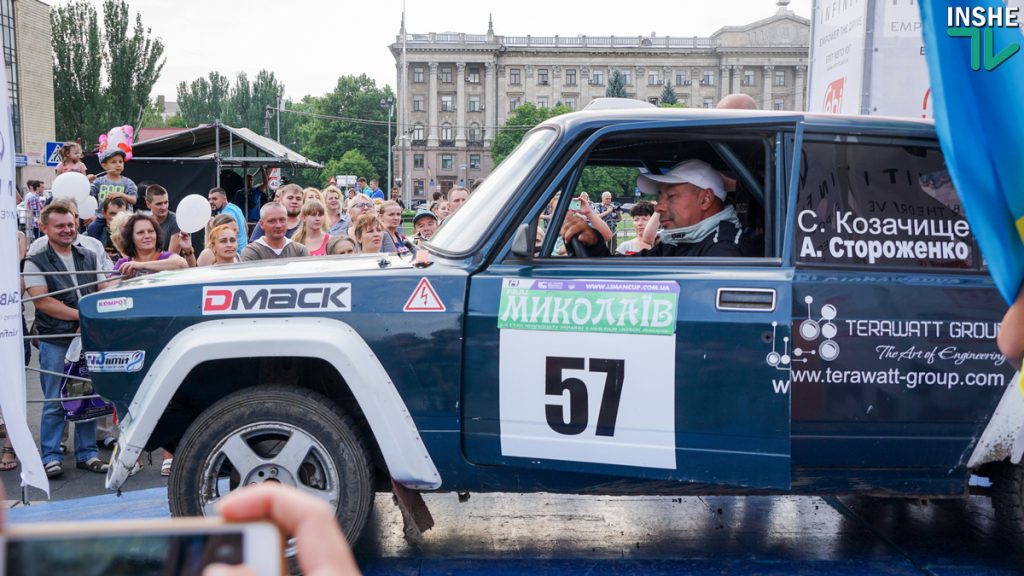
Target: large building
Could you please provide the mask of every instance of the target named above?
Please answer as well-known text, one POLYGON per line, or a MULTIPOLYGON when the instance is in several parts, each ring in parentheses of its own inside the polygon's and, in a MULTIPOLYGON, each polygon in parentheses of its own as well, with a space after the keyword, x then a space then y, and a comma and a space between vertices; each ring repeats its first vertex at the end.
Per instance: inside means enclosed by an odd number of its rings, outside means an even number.
POLYGON ((746 25, 725 27, 706 37, 640 36, 496 36, 491 21, 486 34, 446 33, 408 34, 403 21, 397 40, 390 47, 398 67, 398 131, 394 151, 397 175, 411 185, 406 190, 415 200, 486 176, 493 167, 488 150, 498 129, 520 104, 528 102, 544 108, 561 104, 579 110, 593 99, 605 96, 609 79, 616 70, 623 75, 629 97, 658 104, 665 85, 670 83, 682 105, 711 108, 725 95, 736 92, 749 93, 764 109, 805 110, 809 21, 788 9, 789 0, 779 0, 775 15, 746 25))
POLYGON ((55 139, 55 123, 52 49, 51 44, 50 7, 39 0, 0 0, 0 25, 14 135, 14 148, 23 166, 17 168, 18 183, 23 186, 28 179, 37 179, 52 182, 55 171, 43 165, 46 142, 55 139))

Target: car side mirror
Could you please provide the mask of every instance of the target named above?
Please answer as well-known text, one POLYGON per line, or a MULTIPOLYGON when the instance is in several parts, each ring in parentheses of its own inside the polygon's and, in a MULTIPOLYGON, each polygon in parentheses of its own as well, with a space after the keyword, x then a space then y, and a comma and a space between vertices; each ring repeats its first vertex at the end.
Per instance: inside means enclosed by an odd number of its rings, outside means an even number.
POLYGON ((528 258, 532 256, 534 251, 534 243, 530 241, 530 223, 522 223, 517 229, 514 236, 511 251, 514 256, 522 258, 528 258))

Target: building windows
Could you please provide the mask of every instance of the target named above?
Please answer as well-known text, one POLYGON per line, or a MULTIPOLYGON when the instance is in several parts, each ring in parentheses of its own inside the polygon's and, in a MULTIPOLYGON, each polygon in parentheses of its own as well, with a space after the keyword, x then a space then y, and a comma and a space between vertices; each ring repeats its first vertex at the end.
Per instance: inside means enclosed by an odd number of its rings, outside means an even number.
POLYGON ((468 97, 468 112, 477 112, 481 111, 480 96, 474 95, 468 97))
POLYGON ((414 154, 413 159, 413 165, 414 169, 424 169, 424 154, 414 154))
POLYGON ((471 83, 476 84, 480 83, 480 67, 468 67, 467 78, 467 82, 471 83))
POLYGON ((413 128, 413 141, 421 141, 425 140, 425 132, 423 124, 416 124, 413 128))
POLYGON ((509 106, 510 112, 514 112, 522 103, 522 97, 517 96, 509 98, 509 106))
POLYGON ((779 70, 780 71, 775 71, 774 76, 774 86, 778 86, 780 87, 786 85, 786 76, 785 71, 779 70))
POLYGON ((576 97, 565 97, 564 102, 565 106, 572 110, 576 110, 576 97))
POLYGON ((577 73, 576 69, 565 69, 565 85, 569 86, 573 86, 577 85, 577 73))
POLYGON ((425 182, 421 179, 416 179, 418 180, 414 180, 414 195, 420 197, 424 197, 424 186, 425 182))
POLYGON ((624 85, 633 85, 633 78, 632 71, 626 70, 621 70, 620 73, 622 77, 624 85))
POLYGON ((455 110, 454 101, 454 96, 450 95, 441 95, 441 112, 451 112, 455 110))
POLYGON ((425 83, 425 73, 423 67, 413 67, 413 83, 425 83))
POLYGON ((452 171, 454 167, 454 156, 450 154, 441 154, 440 166, 442 171, 452 171))
POLYGON ((538 85, 549 85, 549 69, 538 69, 537 76, 537 81, 538 85))
POLYGON ((785 109, 784 99, 780 98, 776 98, 773 103, 773 110, 775 110, 780 111, 785 109))
POLYGON ((480 124, 474 122, 470 124, 468 131, 468 139, 470 143, 475 144, 479 144, 483 142, 482 133, 481 129, 480 124))
POLYGON ((549 108, 549 98, 545 96, 537 96, 537 107, 542 108, 549 108))
POLYGON ((676 85, 680 86, 684 86, 691 85, 686 71, 677 71, 676 74, 676 85))
POLYGON ((425 111, 425 105, 424 96, 419 95, 415 95, 413 98, 413 104, 412 108, 413 112, 421 112, 425 111))
POLYGON ((591 78, 590 83, 593 85, 604 85, 604 72, 600 70, 595 70, 591 72, 591 78))
POLYGON ((713 70, 704 70, 703 75, 701 81, 701 85, 708 86, 715 86, 715 74, 713 70))
POLYGON ((452 67, 448 66, 444 66, 440 68, 440 79, 442 83, 449 83, 449 84, 453 82, 453 71, 452 67))
POLYGON ((481 170, 481 154, 469 154, 469 169, 474 170, 481 170))
POLYGON ((754 71, 750 70, 744 70, 741 85, 746 86, 755 86, 755 75, 754 71))
POLYGON ((657 86, 661 84, 660 78, 660 74, 656 71, 652 71, 648 73, 648 86, 657 86))
POLYGON ((517 68, 509 68, 509 85, 521 85, 521 69, 517 68))
POLYGON ((702 107, 706 109, 709 109, 713 107, 713 100, 710 98, 704 98, 703 100, 702 107))
POLYGON ((452 124, 446 122, 441 125, 440 130, 440 138, 443 146, 447 143, 453 143, 454 139, 453 130, 452 124))

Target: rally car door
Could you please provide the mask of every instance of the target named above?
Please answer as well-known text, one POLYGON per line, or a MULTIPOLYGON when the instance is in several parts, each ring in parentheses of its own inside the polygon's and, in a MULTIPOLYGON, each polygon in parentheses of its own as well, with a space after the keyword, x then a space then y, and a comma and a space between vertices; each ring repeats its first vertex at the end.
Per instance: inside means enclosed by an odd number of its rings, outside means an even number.
MULTIPOLYGON (((463 404, 463 449, 468 459, 479 464, 776 489, 790 487, 789 325, 792 270, 782 265, 780 246, 768 239, 766 257, 745 259, 605 258, 552 258, 515 255, 510 248, 485 270, 471 277, 467 311, 463 404)), ((629 127, 602 130, 586 141, 561 167, 524 221, 534 218, 557 190, 573 190, 592 147, 629 127)), ((772 205, 782 200, 781 135, 766 137, 769 160, 762 177, 772 205)), ((707 123, 688 124, 686 130, 712 131, 707 123)), ((566 195, 555 214, 565 214, 566 195)))

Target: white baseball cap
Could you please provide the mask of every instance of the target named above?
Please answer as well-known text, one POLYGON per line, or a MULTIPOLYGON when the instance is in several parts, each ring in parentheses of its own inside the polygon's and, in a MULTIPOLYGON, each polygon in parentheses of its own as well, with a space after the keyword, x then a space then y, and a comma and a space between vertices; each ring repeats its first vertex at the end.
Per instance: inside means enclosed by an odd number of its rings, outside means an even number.
POLYGON ((698 159, 690 159, 677 164, 670 169, 666 174, 661 175, 645 174, 638 177, 637 186, 642 193, 654 195, 659 193, 659 184, 678 184, 689 183, 703 189, 711 189, 716 197, 725 202, 726 194, 723 179, 720 173, 709 165, 708 163, 698 159))

